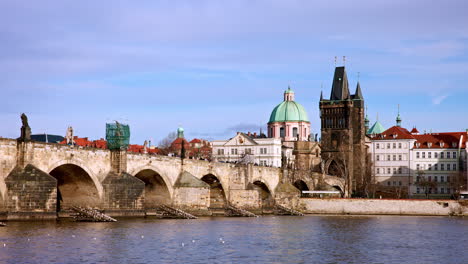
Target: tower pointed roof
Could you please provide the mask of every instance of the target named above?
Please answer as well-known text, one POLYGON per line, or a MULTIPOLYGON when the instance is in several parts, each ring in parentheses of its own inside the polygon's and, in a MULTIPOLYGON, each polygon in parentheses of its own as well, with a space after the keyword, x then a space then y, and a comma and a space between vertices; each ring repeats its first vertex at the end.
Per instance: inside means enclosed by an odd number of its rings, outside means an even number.
POLYGON ((354 96, 354 99, 361 99, 362 101, 363 97, 362 92, 360 86, 360 82, 358 80, 357 84, 356 89, 354 96))
POLYGON ((341 67, 336 67, 335 70, 331 93, 330 100, 334 101, 335 100, 345 100, 349 98, 350 97, 348 80, 345 68, 344 66, 339 66, 341 67))
POLYGON ((385 131, 385 130, 381 123, 377 120, 374 124, 367 132, 367 134, 379 134, 385 131))
POLYGON ((320 97, 320 101, 323 101, 323 91, 321 91, 320 97))

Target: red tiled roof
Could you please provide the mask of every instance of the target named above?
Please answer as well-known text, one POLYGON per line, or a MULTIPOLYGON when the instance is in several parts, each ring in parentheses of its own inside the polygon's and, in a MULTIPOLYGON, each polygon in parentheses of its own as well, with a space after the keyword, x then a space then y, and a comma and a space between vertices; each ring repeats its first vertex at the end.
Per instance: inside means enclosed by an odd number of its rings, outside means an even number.
POLYGON ((465 132, 446 132, 442 133, 433 133, 418 135, 413 135, 417 140, 415 144, 414 148, 460 148, 458 147, 465 148, 466 146, 466 138, 468 134, 465 132), (460 147, 460 140, 463 135, 462 141, 460 147), (443 146, 440 144, 443 143, 443 146))
POLYGON ((373 140, 385 140, 404 139, 414 139, 414 136, 406 129, 398 126, 394 126, 379 134, 375 135, 372 139, 373 140))
POLYGON ((192 140, 191 139, 190 143, 201 143, 202 141, 200 139, 196 139, 196 138, 192 140))
POLYGON ((415 126, 411 131, 410 133, 415 134, 415 133, 419 133, 419 132, 415 126))

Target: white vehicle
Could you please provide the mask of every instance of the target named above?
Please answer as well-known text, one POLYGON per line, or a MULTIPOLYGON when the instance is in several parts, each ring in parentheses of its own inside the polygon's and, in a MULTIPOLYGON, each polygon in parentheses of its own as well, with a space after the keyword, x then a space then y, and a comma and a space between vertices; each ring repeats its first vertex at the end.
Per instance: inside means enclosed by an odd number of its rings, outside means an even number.
POLYGON ((460 194, 460 200, 468 200, 468 191, 461 191, 460 194))

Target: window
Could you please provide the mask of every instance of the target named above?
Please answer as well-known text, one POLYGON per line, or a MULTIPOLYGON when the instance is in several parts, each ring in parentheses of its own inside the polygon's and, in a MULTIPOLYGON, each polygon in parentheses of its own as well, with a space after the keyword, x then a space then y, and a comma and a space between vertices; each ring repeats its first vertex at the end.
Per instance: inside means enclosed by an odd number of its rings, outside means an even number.
POLYGON ((390 143, 387 143, 387 149, 390 149, 390 143))
POLYGON ((432 158, 431 155, 433 153, 429 152, 428 153, 428 158, 431 159, 432 158))
POLYGON ((451 193, 451 189, 449 188, 447 188, 447 194, 450 194, 451 193))
POLYGON ((417 188, 417 192, 419 195, 420 192, 420 188, 417 188))
POLYGON ((401 149, 402 147, 402 143, 398 143, 398 148, 401 149))
POLYGON ((260 148, 260 154, 267 154, 267 148, 260 148))
POLYGON ((380 144, 378 142, 376 145, 376 149, 380 149, 380 144))
POLYGON ((452 152, 453 159, 456 159, 457 157, 457 152, 452 152))
POLYGON ((402 159, 402 155, 399 155, 399 161, 403 160, 402 159))
POLYGON ((391 168, 387 168, 387 173, 390 174, 391 174, 391 168))
POLYGON ((397 170, 397 168, 393 168, 393 174, 396 174, 397 170))
POLYGON ((420 156, 420 152, 416 152, 416 158, 418 158, 419 160, 420 156))
POLYGON ((390 161, 391 160, 391 156, 389 155, 387 155, 387 160, 390 161))
POLYGON ((450 154, 452 153, 448 152, 446 154, 446 158, 449 159, 450 159, 450 154))
POLYGON ((432 176, 428 176, 428 180, 429 182, 432 181, 432 176))
POLYGON ((443 159, 444 157, 444 152, 441 152, 440 154, 440 158, 443 159))
POLYGON ((437 171, 438 169, 438 164, 435 164, 434 166, 434 170, 437 171))
POLYGON ((231 150, 231 154, 233 155, 237 155, 237 150, 238 149, 234 148, 232 149, 231 150))
POLYGON ((380 168, 377 168, 376 172, 377 170, 377 174, 380 174, 380 168))
POLYGON ((396 155, 393 155, 393 161, 396 161, 396 155))
POLYGON ((442 186, 441 190, 441 194, 444 194, 444 188, 442 186))
POLYGON ((422 158, 425 158, 425 152, 422 152, 422 158))
POLYGON ((296 127, 293 128, 293 134, 292 132, 293 136, 293 137, 297 137, 298 135, 298 128, 296 127))
POLYGON ((432 165, 428 164, 428 170, 432 170, 432 165))
POLYGON ((400 181, 398 182, 399 186, 402 186, 402 182, 400 181))
POLYGON ((402 168, 400 168, 402 167, 398 168, 398 174, 402 174, 402 168))
POLYGON ((380 160, 380 156, 378 155, 376 155, 376 160, 379 161, 380 160))
POLYGON ((451 167, 450 164, 447 164, 447 171, 450 171, 451 167))
POLYGON ((438 158, 438 153, 436 151, 434 154, 434 158, 438 159, 436 158, 438 158))
POLYGON ((396 143, 393 143, 393 148, 396 149, 396 143))
POLYGON ((388 180, 387 185, 390 186, 391 184, 390 180, 389 182, 388 180))
POLYGON ((218 155, 224 155, 224 149, 218 149, 218 155))
POLYGON ((416 178, 416 182, 419 182, 421 180, 421 176, 417 176, 416 178))
POLYGON ((420 170, 420 164, 416 164, 416 170, 420 170))
POLYGON ((438 192, 438 188, 436 188, 438 187, 434 188, 434 193, 437 194, 438 192))
POLYGON ((440 164, 440 170, 443 171, 445 170, 444 164, 440 164))
POLYGON ((440 179, 441 182, 444 182, 444 176, 441 176, 440 179))
POLYGON ((452 170, 455 171, 457 170, 457 164, 453 163, 455 164, 452 164, 452 170))
POLYGON ((438 176, 434 176, 434 181, 437 182, 438 180, 438 176))
POLYGON ((284 127, 281 127, 280 130, 280 137, 284 138, 285 136, 285 131, 284 127))
POLYGON ((245 154, 252 154, 251 148, 246 148, 245 150, 245 154))

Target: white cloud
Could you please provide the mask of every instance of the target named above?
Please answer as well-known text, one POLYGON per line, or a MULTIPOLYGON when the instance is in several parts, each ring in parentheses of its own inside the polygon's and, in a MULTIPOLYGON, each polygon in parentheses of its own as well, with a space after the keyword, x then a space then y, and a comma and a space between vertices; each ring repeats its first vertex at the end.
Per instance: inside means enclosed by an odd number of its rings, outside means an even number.
POLYGON ((432 103, 435 105, 440 105, 442 102, 443 101, 449 96, 446 95, 438 95, 440 96, 436 96, 432 98, 432 103))

